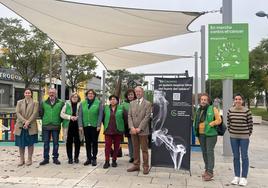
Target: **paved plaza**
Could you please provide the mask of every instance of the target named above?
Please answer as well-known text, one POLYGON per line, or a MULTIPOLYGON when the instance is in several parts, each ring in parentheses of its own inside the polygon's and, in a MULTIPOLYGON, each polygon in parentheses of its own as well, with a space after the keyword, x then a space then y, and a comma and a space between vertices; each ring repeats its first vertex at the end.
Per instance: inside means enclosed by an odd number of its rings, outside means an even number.
MULTIPOLYGON (((218 137, 219 139, 215 150, 216 158, 215 176, 213 181, 207 182, 202 181, 201 174, 203 171, 203 163, 200 151, 193 151, 191 157, 191 177, 188 171, 178 171, 168 168, 152 167, 149 175, 143 175, 142 171, 129 173, 125 170, 131 165, 128 161, 128 155, 118 159, 118 168, 111 167, 107 169, 102 168, 104 161, 104 147, 99 148, 98 163, 96 167, 82 165, 85 160, 85 148, 81 146, 80 164, 68 164, 64 144, 60 146, 60 159, 62 164, 58 166, 51 162, 45 166, 39 166, 39 162, 42 161, 42 146, 35 147, 34 158, 34 162, 32 166, 17 167, 18 159, 18 148, 14 146, 4 146, 0 142, 0 188, 35 187, 56 187, 60 188, 79 187, 106 188, 184 188, 189 187, 198 188, 205 187, 209 188, 234 187, 240 187, 229 184, 233 177, 232 157, 222 157, 222 137, 218 137)), ((249 156, 250 158, 250 167, 247 187, 254 188, 268 187, 268 123, 263 121, 262 125, 254 125, 254 133, 251 139, 249 156)), ((124 149, 123 151, 125 155, 128 151, 124 149)))

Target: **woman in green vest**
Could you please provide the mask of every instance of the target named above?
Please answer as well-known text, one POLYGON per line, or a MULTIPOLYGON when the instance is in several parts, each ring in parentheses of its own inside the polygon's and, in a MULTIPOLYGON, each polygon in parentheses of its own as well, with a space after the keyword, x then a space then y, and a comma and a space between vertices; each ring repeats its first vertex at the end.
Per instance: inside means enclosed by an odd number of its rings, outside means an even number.
MULTIPOLYGON (((126 121, 125 124, 125 137, 127 137, 128 141, 129 159, 130 157, 129 162, 132 163, 133 163, 134 160, 133 155, 133 146, 130 133, 130 130, 128 126, 128 121, 126 121)), ((130 102, 136 99, 136 97, 134 89, 128 89, 125 94, 124 97, 125 97, 125 101, 122 104, 123 107, 128 113, 129 107, 130 102)), ((126 118, 128 118, 127 115, 126 113, 126 118)))
POLYGON ((63 120, 63 130, 64 140, 66 143, 66 149, 68 158, 68 162, 69 164, 73 164, 73 162, 78 163, 79 163, 80 144, 80 140, 78 124, 78 111, 80 104, 80 97, 77 93, 74 93, 70 96, 70 100, 66 102, 61 111, 61 117, 63 120), (73 159, 72 151, 73 145, 74 144, 75 145, 74 160, 73 159))
POLYGON ((217 108, 212 105, 210 105, 210 98, 208 94, 204 93, 200 95, 200 105, 198 109, 197 110, 194 121, 194 131, 199 140, 201 149, 202 150, 203 160, 205 164, 205 171, 202 175, 203 180, 206 181, 211 181, 214 175, 213 171, 215 163, 214 154, 214 150, 217 140, 217 135, 216 126, 220 124, 222 120, 219 112, 217 108))
POLYGON ((92 166, 96 166, 97 164, 98 142, 98 138, 103 114, 103 107, 100 100, 96 98, 96 93, 93 89, 89 89, 86 93, 86 97, 87 97, 83 102, 82 100, 79 110, 79 115, 78 120, 79 130, 83 130, 85 138, 86 146, 87 159, 85 163, 83 164, 86 166, 90 164, 92 164, 92 166))
POLYGON ((119 99, 117 96, 113 95, 112 94, 109 98, 110 105, 106 105, 104 109, 103 126, 104 124, 105 145, 105 163, 103 167, 105 169, 109 167, 110 165, 110 153, 112 145, 112 142, 114 145, 114 150, 112 158, 112 167, 117 167, 117 156, 120 146, 120 142, 122 138, 125 129, 124 128, 124 111, 122 106, 118 105, 119 99))

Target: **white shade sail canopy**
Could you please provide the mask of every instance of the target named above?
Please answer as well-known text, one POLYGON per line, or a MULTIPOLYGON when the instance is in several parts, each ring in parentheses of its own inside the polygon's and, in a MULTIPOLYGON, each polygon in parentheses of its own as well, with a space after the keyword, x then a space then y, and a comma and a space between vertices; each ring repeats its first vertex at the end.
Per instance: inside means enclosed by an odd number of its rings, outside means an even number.
POLYGON ((68 55, 79 55, 98 52, 135 44, 188 33, 187 27, 192 21, 198 17, 202 13, 194 12, 164 11, 122 8, 94 5, 63 1, 53 0, 0 0, 2 4, 22 17, 45 33, 68 55))
POLYGON ((138 51, 134 51, 122 49, 114 49, 112 50, 105 51, 103 52, 99 52, 95 53, 95 56, 105 65, 106 69, 111 70, 125 69, 128 68, 144 65, 156 63, 182 58, 192 58, 192 56, 181 56, 169 55, 154 53, 142 52, 138 51))
POLYGON ((164 11, 156 10, 151 10, 124 8, 86 4, 57 0, 0 0, 2 4, 32 24, 45 33, 68 55, 80 55, 92 53, 101 61, 108 70, 122 69, 180 58, 185 56, 176 56, 141 52, 119 49, 121 47, 164 38, 184 34, 190 32, 187 28, 190 23, 203 13, 196 12, 164 11))

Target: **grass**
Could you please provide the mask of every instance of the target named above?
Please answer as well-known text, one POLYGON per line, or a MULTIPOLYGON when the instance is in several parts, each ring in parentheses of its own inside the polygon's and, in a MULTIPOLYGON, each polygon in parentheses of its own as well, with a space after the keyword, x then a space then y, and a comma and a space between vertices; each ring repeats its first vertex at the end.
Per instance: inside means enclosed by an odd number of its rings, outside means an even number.
POLYGON ((252 108, 250 109, 253 115, 258 116, 262 116, 262 119, 268 121, 268 113, 265 108, 252 108))

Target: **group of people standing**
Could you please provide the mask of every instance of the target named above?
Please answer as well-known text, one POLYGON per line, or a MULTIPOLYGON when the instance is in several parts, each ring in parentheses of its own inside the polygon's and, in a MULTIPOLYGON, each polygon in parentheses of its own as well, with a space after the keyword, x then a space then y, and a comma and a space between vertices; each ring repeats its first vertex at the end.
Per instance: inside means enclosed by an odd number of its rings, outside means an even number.
POLYGON ((117 158, 120 145, 124 135, 128 138, 129 158, 129 162, 134 165, 126 171, 130 172, 140 170, 140 147, 142 151, 143 161, 143 174, 149 174, 148 149, 148 139, 151 110, 151 103, 143 98, 144 94, 143 88, 137 86, 135 90, 130 89, 125 93, 126 100, 121 104, 119 104, 119 98, 114 95, 109 96, 109 105, 103 105, 101 101, 96 97, 96 93, 93 89, 89 89, 86 93, 86 99, 82 101, 77 93, 72 94, 69 101, 64 102, 56 97, 56 90, 52 88, 48 91, 49 97, 39 105, 33 101, 31 89, 25 89, 24 94, 24 99, 18 101, 16 109, 17 119, 15 133, 15 145, 19 147, 20 155, 19 167, 25 164, 25 148, 28 147, 28 159, 25 165, 31 165, 34 146, 34 143, 37 143, 37 135, 38 131, 36 121, 39 113, 42 120, 42 136, 44 144, 43 160, 39 165, 45 165, 49 163, 50 140, 52 137, 53 145, 53 150, 52 154, 53 163, 57 165, 61 164, 58 151, 59 147, 59 136, 62 125, 68 160, 68 164, 79 163, 79 157, 81 142, 83 138, 85 139, 86 157, 85 166, 90 165, 97 166, 98 143, 98 139, 101 126, 103 123, 105 139, 105 161, 103 168, 110 168, 110 155, 113 143, 112 167, 117 167, 117 158), (74 146, 74 157, 73 154, 73 144, 74 146))
MULTIPOLYGON (((235 176, 231 182, 231 184, 243 186, 247 186, 247 179, 249 166, 248 151, 249 143, 249 139, 252 133, 253 128, 253 124, 252 117, 250 110, 243 105, 244 99, 242 95, 238 93, 234 95, 234 105, 228 110, 227 117, 227 127, 230 134, 230 139, 233 156, 233 160, 234 172, 235 176), (242 168, 241 170, 240 159, 242 159, 242 168)), ((202 175, 203 181, 208 181, 212 180, 214 175, 213 171, 215 163, 214 150, 217 140, 217 136, 218 136, 216 128, 222 121, 218 108, 212 105, 208 94, 205 93, 200 96, 200 103, 199 107, 196 112, 194 120, 194 131, 199 140, 202 152, 204 164, 205 164, 205 170, 202 175)))
MULTIPOLYGON (((151 103, 144 98, 144 90, 140 87, 136 87, 135 90, 129 89, 125 95, 125 101, 119 105, 119 98, 114 95, 109 96, 109 105, 103 105, 101 101, 96 97, 96 92, 90 88, 86 93, 86 99, 82 101, 77 93, 72 94, 69 101, 64 102, 57 98, 55 89, 49 89, 49 97, 39 107, 38 103, 33 101, 32 96, 32 90, 26 89, 24 93, 24 99, 18 101, 16 109, 17 118, 15 132, 15 145, 19 147, 20 159, 19 166, 32 164, 32 157, 34 149, 34 143, 37 143, 37 128, 36 119, 39 113, 42 120, 42 135, 44 144, 43 161, 39 165, 45 165, 49 163, 50 138, 52 137, 53 143, 53 163, 60 165, 58 149, 59 147, 59 135, 62 124, 68 159, 68 164, 79 163, 79 157, 81 141, 84 136, 86 147, 86 160, 83 165, 97 166, 98 142, 98 138, 101 127, 103 123, 105 139, 105 162, 103 166, 105 169, 110 167, 110 156, 112 145, 113 144, 112 160, 111 167, 117 167, 117 157, 121 142, 124 134, 128 139, 129 157, 129 161, 134 165, 127 169, 128 172, 140 171, 140 147, 142 151, 143 163, 143 173, 148 175, 149 171, 148 139, 150 119, 152 108, 151 103), (28 158, 25 164, 25 147, 28 147, 28 158), (75 146, 74 153, 73 157, 73 145, 75 146)), ((235 178, 231 181, 232 184, 247 185, 247 178, 249 165, 248 154, 249 139, 252 133, 253 125, 252 116, 250 110, 243 106, 244 99, 240 93, 234 96, 234 106, 229 109, 227 116, 227 125, 230 136, 231 146, 233 154, 233 161, 235 178), (242 158, 242 171, 240 165, 240 158, 242 158)), ((200 142, 205 169, 202 177, 204 181, 209 181, 213 179, 214 174, 213 170, 215 165, 214 149, 217 141, 217 133, 216 128, 222 121, 221 116, 217 108, 212 105, 208 94, 202 94, 200 98, 200 104, 195 114, 194 123, 194 131, 200 142)))

